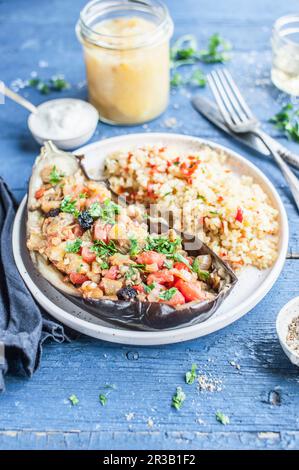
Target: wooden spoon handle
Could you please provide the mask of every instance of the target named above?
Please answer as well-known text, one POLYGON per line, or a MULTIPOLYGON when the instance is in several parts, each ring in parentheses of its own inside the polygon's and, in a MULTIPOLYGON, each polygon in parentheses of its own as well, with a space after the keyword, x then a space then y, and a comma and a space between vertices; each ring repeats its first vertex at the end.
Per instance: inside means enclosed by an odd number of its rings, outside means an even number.
POLYGON ((33 113, 37 113, 38 110, 36 106, 35 106, 30 102, 21 96, 11 90, 4 85, 4 94, 11 99, 20 105, 24 107, 28 110, 33 113))

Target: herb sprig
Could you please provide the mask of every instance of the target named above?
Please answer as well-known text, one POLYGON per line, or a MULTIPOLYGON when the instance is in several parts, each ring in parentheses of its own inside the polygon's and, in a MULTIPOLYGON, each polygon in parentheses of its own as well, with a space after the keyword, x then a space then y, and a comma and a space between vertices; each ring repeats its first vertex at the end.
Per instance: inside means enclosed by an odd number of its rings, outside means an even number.
POLYGON ((173 395, 172 400, 172 405, 176 410, 180 410, 186 398, 186 396, 181 387, 177 387, 176 389, 176 393, 173 395))
POLYGON ((79 238, 78 238, 73 242, 67 242, 66 245, 65 251, 68 253, 78 253, 80 249, 82 244, 82 240, 79 238))
POLYGON ((54 186, 55 185, 59 183, 64 176, 64 174, 63 173, 59 173, 55 165, 54 165, 50 173, 50 184, 54 186))
POLYGON ((190 385, 193 384, 197 376, 197 366, 194 362, 191 367, 191 370, 186 372, 185 377, 185 379, 186 383, 190 385))
POLYGON ((282 130, 289 139, 299 143, 299 109, 295 110, 292 104, 288 103, 276 114, 270 119, 270 122, 273 123, 276 128, 282 130))
POLYGON ((76 218, 79 214, 79 212, 77 208, 76 207, 77 199, 72 199, 71 196, 67 195, 69 196, 65 196, 60 205, 60 210, 63 212, 70 213, 74 215, 76 218))
POLYGON ((42 94, 48 94, 52 91, 61 91, 65 89, 69 89, 70 88, 70 84, 66 81, 62 75, 56 75, 47 80, 44 80, 37 77, 35 77, 29 80, 28 83, 29 86, 36 89, 42 94))

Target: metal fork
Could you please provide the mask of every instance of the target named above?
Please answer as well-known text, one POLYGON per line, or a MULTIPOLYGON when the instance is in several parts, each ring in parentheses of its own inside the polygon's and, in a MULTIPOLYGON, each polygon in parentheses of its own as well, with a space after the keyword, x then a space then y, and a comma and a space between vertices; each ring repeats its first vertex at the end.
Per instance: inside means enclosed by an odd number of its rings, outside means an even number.
POLYGON ((246 103, 231 75, 226 69, 220 69, 211 72, 207 77, 210 87, 223 118, 230 129, 236 133, 242 133, 249 132, 259 137, 271 153, 276 163, 281 170, 289 186, 298 209, 299 211, 299 180, 282 158, 275 148, 272 143, 260 128, 260 121, 255 117, 246 103))

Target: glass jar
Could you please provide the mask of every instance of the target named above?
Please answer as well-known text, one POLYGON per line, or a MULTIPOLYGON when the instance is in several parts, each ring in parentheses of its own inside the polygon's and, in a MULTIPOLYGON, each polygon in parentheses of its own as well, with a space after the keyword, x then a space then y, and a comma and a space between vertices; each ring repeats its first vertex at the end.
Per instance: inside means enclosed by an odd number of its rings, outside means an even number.
POLYGON ((93 0, 87 4, 81 12, 76 28, 77 35, 83 46, 86 68, 89 101, 98 109, 102 121, 112 124, 122 124, 126 125, 139 124, 151 120, 161 114, 167 106, 169 95, 169 43, 173 30, 173 24, 165 5, 157 0, 93 0))
POLYGON ((276 87, 285 92, 292 95, 299 96, 299 15, 297 14, 280 17, 274 24, 272 35, 272 51, 273 55, 272 60, 272 64, 271 77, 272 81, 276 87))

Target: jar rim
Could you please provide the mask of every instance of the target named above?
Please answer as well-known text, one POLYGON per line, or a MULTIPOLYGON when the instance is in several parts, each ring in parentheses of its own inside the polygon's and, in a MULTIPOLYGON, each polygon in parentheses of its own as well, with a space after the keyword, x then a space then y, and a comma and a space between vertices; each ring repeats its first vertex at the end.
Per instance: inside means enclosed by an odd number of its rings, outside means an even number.
POLYGON ((83 39, 96 45, 112 49, 118 49, 122 48, 126 49, 133 49, 141 47, 149 43, 151 44, 158 41, 161 35, 167 31, 168 35, 171 36, 173 29, 173 24, 167 7, 161 0, 92 0, 87 3, 81 11, 76 27, 76 31, 79 41, 83 39), (87 23, 90 10, 98 4, 104 4, 105 1, 107 3, 107 7, 105 11, 97 13, 99 17, 105 13, 109 12, 109 7, 113 12, 113 7, 119 6, 123 10, 135 12, 141 11, 146 9, 154 11, 154 9, 161 11, 159 16, 155 10, 156 17, 160 20, 155 25, 154 31, 149 40, 149 32, 134 33, 127 36, 119 34, 108 34, 97 31, 87 23), (130 46, 125 45, 122 47, 118 44, 117 45, 106 42, 108 40, 122 40, 128 38, 140 38, 140 43, 130 46))
POLYGON ((286 35, 282 35, 283 28, 287 25, 293 23, 298 23, 299 26, 299 14, 297 13, 293 13, 295 14, 290 14, 279 17, 274 23, 273 28, 273 33, 278 35, 280 39, 281 40, 288 44, 292 45, 299 48, 299 42, 295 41, 291 39, 286 35))

